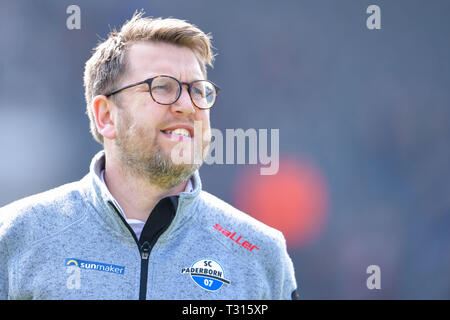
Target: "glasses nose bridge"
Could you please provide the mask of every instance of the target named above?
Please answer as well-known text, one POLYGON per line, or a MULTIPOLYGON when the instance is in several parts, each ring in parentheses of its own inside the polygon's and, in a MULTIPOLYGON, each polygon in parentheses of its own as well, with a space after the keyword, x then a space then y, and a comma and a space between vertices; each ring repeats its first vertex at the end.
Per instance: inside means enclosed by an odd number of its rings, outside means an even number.
POLYGON ((191 94, 191 90, 192 84, 188 82, 184 82, 177 80, 179 84, 180 89, 178 97, 177 101, 180 97, 181 97, 183 89, 183 85, 186 85, 187 87, 187 91, 190 99, 192 100, 191 94))
POLYGON ((182 91, 183 85, 186 85, 187 87, 188 92, 190 95, 190 92, 192 84, 188 82, 184 82, 178 81, 181 89, 180 91, 182 91))
POLYGON ((180 90, 177 98, 174 103, 176 103, 180 98, 182 94, 183 89, 183 85, 186 85, 187 87, 187 91, 189 98, 191 102, 192 103, 191 88, 192 84, 188 82, 184 82, 177 80, 179 79, 174 79, 178 82, 180 90))

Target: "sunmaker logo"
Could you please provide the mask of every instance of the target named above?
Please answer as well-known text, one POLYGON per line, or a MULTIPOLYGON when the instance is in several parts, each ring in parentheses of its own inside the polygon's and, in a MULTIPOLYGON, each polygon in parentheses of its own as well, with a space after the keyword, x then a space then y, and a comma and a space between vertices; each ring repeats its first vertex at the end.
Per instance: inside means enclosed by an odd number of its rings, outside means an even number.
POLYGON ((65 261, 65 265, 68 266, 76 266, 80 268, 80 269, 93 270, 113 273, 118 274, 124 274, 125 268, 124 266, 115 265, 83 260, 72 258, 67 258, 65 261))

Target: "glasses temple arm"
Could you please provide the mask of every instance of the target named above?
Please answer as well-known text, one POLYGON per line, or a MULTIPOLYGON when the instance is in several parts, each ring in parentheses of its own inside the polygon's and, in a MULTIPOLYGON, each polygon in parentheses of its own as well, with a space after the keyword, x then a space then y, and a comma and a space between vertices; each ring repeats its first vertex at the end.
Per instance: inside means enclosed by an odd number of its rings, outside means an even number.
POLYGON ((118 89, 116 89, 112 91, 107 94, 104 95, 107 97, 108 97, 114 94, 118 93, 123 90, 126 89, 142 84, 147 82, 147 80, 146 80, 131 84, 118 89))

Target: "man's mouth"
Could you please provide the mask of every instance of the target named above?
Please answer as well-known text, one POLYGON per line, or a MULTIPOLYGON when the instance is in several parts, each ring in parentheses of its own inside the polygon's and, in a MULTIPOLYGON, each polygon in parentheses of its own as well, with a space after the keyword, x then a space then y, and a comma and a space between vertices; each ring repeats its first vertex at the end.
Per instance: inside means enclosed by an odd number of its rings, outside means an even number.
POLYGON ((186 129, 182 128, 176 128, 178 129, 170 130, 163 130, 164 133, 168 134, 179 135, 188 137, 192 137, 191 136, 190 132, 186 129))
POLYGON ((161 130, 161 132, 169 138, 178 141, 184 140, 188 140, 192 139, 192 136, 189 130, 182 128, 176 128, 178 129, 170 130, 161 130))

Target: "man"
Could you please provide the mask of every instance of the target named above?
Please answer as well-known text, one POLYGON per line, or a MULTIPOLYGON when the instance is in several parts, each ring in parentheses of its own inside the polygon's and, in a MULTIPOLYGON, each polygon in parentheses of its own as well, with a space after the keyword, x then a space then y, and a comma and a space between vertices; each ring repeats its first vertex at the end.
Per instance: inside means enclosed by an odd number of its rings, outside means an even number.
POLYGON ((210 138, 210 109, 214 104, 219 88, 206 78, 206 65, 212 66, 213 58, 209 36, 187 22, 175 19, 148 19, 138 13, 119 30, 111 32, 106 40, 98 45, 86 65, 84 78, 88 113, 93 136, 105 148, 93 158, 89 172, 83 179, 12 203, 0 209, 0 298, 5 299, 289 299, 297 297, 293 266, 287 252, 284 238, 280 232, 265 225, 203 190, 198 170, 208 150, 210 138))

